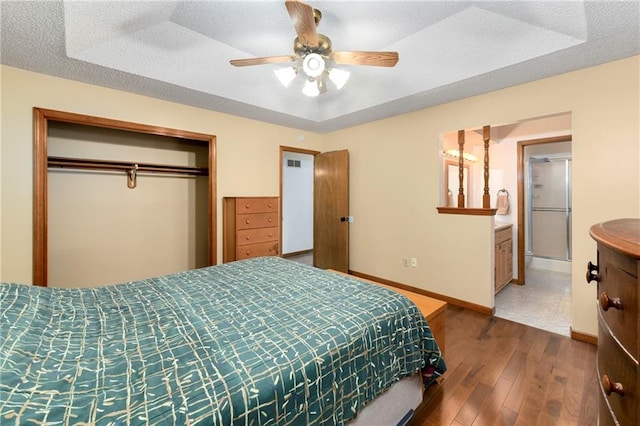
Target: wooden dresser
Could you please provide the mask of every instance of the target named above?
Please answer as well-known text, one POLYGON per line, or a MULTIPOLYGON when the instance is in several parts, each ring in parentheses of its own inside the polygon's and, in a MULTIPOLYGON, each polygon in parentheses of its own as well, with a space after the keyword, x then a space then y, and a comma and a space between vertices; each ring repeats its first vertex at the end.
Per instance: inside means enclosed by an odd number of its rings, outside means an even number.
POLYGON ((261 256, 280 255, 279 202, 279 197, 223 197, 223 262, 227 262, 261 256))
POLYGON ((640 390, 638 360, 639 362, 639 302, 638 295, 640 264, 640 219, 619 219, 598 224, 590 227, 590 234, 597 243, 598 253, 597 264, 588 263, 587 282, 596 281, 598 288, 598 343, 597 370, 600 382, 599 425, 637 425, 640 419, 639 408, 640 390))
POLYGON ((495 231, 494 253, 495 271, 495 291, 496 293, 509 283, 513 277, 513 248, 512 225, 504 225, 496 226, 495 231))

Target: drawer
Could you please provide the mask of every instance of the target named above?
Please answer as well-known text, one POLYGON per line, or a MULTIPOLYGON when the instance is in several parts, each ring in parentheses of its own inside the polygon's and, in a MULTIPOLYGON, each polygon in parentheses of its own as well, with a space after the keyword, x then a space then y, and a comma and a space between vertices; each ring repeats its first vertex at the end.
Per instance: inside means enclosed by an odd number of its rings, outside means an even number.
POLYGON ((278 223, 278 216, 276 211, 272 213, 261 213, 245 214, 237 216, 237 222, 236 226, 238 230, 258 228, 273 227, 277 227, 278 223))
POLYGON ((237 232, 237 245, 240 246, 244 245, 278 240, 279 236, 279 227, 271 227, 269 228, 261 228, 241 230, 237 232))
POLYGON ((498 244, 505 241, 512 239, 512 229, 513 228, 509 227, 508 228, 502 229, 495 232, 495 244, 498 244))
POLYGON ((615 419, 615 415, 611 410, 611 408, 608 404, 607 396, 604 393, 600 387, 599 389, 600 394, 599 401, 598 422, 598 426, 621 426, 615 419))
POLYGON ((236 213, 240 215, 254 213, 278 212, 278 198, 268 197, 264 198, 240 198, 236 199, 236 213))
POLYGON ((599 254, 599 267, 600 281, 598 285, 598 311, 613 334, 632 355, 637 356, 638 350, 638 297, 637 278, 631 275, 618 267, 618 263, 613 258, 618 256, 613 252, 608 250, 601 250, 599 254), (609 307, 605 312, 603 306, 603 301, 606 297, 610 300, 620 299, 622 308, 609 307))
POLYGON ((238 246, 236 250, 236 260, 246 259, 251 258, 265 256, 275 256, 279 255, 278 242, 266 242, 264 243, 254 244, 242 246, 238 246))
POLYGON ((599 317, 598 352, 597 365, 598 363, 598 376, 600 383, 600 390, 604 392, 603 378, 606 374, 612 383, 620 383, 624 390, 624 396, 613 392, 609 395, 603 395, 614 413, 618 421, 622 425, 637 425, 637 417, 636 404, 638 396, 637 382, 638 378, 637 365, 617 343, 610 334, 605 325, 601 314, 599 317))

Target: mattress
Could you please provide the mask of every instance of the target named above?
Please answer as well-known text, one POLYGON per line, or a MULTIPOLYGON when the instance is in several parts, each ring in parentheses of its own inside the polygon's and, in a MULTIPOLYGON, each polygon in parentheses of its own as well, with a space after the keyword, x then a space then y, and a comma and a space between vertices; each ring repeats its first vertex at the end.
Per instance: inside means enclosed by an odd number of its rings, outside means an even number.
POLYGON ((275 257, 263 257, 105 287, 76 289, 46 288, 17 284, 0 284, 0 414, 4 423, 107 424, 343 424, 356 417, 361 408, 402 378, 421 372, 426 385, 444 373, 446 366, 424 317, 412 302, 396 292, 355 279, 275 257))

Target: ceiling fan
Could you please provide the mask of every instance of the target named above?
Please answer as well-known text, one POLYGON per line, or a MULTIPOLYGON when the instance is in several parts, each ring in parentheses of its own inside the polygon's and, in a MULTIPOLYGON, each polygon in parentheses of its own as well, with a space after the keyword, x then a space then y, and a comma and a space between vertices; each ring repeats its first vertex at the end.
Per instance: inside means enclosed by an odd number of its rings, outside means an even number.
POLYGON ((231 65, 239 67, 267 64, 284 63, 294 63, 294 66, 276 70, 276 74, 282 83, 286 86, 294 79, 300 68, 305 72, 306 80, 303 92, 310 96, 316 96, 326 92, 325 76, 333 81, 339 89, 345 84, 349 76, 348 71, 334 68, 333 64, 358 65, 392 67, 398 62, 399 57, 397 52, 355 51, 332 51, 332 42, 328 37, 317 32, 316 28, 320 21, 322 16, 321 12, 310 5, 298 0, 286 0, 285 5, 293 23, 297 36, 294 42, 294 54, 290 55, 275 56, 230 60, 231 65))

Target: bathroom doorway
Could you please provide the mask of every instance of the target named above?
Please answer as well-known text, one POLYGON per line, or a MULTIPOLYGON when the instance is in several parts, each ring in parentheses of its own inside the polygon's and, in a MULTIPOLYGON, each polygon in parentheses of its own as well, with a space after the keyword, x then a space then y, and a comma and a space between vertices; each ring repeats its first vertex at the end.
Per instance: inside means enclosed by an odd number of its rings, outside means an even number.
POLYGON ((517 147, 518 161, 518 262, 518 285, 510 285, 496 295, 495 303, 497 316, 567 336, 571 335, 571 171, 571 135, 541 139, 518 141, 517 147))

